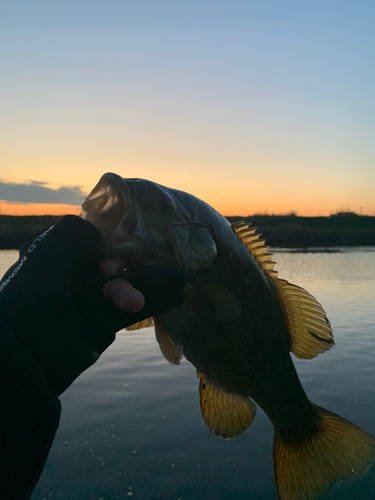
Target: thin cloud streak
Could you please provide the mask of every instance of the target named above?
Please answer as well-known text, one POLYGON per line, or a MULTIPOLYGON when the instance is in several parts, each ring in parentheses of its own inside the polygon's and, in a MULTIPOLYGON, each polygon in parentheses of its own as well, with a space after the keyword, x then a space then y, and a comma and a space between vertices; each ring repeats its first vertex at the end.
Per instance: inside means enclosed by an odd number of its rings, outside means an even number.
POLYGON ((76 206, 77 205, 81 205, 86 196, 86 193, 82 191, 81 186, 60 186, 59 188, 55 189, 50 188, 46 182, 33 181, 32 180, 26 183, 8 183, 0 180, 0 196, 2 200, 15 203, 16 202, 26 204, 30 203, 47 204, 60 204, 76 206))

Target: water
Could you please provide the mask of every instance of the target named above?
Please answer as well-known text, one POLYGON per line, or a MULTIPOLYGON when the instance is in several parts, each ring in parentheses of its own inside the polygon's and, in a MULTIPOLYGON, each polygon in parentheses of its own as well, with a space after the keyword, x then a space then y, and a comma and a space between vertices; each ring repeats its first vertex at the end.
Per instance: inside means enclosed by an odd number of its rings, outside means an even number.
MULTIPOLYGON (((31 500, 55 499, 74 500, 110 500, 132 498, 140 500, 276 500, 273 478, 272 453, 273 429, 268 419, 260 409, 252 426, 234 441, 219 439, 208 431, 200 415, 195 369, 185 360, 180 366, 171 366, 162 358, 151 328, 133 333, 120 332, 116 341, 93 367, 82 375, 61 397, 63 409, 61 423, 44 471, 31 500)), ((311 400, 345 417, 375 435, 375 249, 356 248, 337 253, 314 253, 302 254, 283 251, 275 255, 279 275, 309 290, 324 305, 333 326, 336 344, 331 350, 310 361, 294 359, 304 387, 311 400)), ((374 466, 366 475, 334 486, 324 500, 375 499, 375 470, 374 466)), ((17 258, 17 252, 0 251, 0 274, 17 258)))

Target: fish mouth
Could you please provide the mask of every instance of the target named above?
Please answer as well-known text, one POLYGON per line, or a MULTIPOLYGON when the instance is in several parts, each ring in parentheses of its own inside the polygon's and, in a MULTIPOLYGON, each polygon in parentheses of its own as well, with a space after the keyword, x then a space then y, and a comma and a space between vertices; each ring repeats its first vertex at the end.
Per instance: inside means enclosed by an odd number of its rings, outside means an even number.
MULTIPOLYGON (((102 250, 103 254, 109 255, 120 258, 127 267, 137 267, 147 265, 166 265, 169 261, 164 255, 166 251, 163 244, 161 250, 155 249, 155 245, 150 236, 146 221, 139 217, 139 197, 137 192, 132 189, 131 183, 134 179, 127 180, 114 173, 105 173, 86 199, 82 206, 81 218, 92 223, 102 236, 104 244, 102 250)), ((175 252, 177 262, 180 262, 175 245, 173 240, 171 244, 175 252)))
POLYGON ((81 218, 90 222, 98 229, 102 236, 106 237, 115 231, 118 226, 128 217, 130 210, 130 191, 125 179, 114 173, 106 173, 101 178, 97 184, 89 194, 82 206, 81 218))

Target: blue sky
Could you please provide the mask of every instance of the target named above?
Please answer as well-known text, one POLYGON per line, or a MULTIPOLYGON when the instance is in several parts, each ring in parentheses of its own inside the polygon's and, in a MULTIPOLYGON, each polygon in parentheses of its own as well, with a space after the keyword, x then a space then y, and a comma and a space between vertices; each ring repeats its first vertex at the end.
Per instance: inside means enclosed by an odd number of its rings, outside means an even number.
POLYGON ((5 141, 0 150, 0 178, 3 182, 30 185, 29 181, 43 182, 56 189, 62 186, 79 187, 88 192, 104 171, 112 170, 126 177, 145 177, 200 196, 223 212, 245 210, 244 215, 265 210, 276 212, 294 210, 302 214, 318 215, 348 208, 375 214, 375 148, 374 143, 375 121, 375 3, 360 1, 289 2, 265 1, 189 1, 44 1, 22 2, 16 0, 3 5, 0 26, 2 78, 0 84, 1 108, 0 131, 5 141))

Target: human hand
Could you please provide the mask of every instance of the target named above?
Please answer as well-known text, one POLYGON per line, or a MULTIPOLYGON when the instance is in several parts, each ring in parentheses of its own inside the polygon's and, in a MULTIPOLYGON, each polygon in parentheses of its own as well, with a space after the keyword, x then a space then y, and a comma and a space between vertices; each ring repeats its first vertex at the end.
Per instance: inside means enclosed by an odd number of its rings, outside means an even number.
MULTIPOLYGON (((134 288, 132 284, 122 278, 114 278, 105 283, 102 289, 102 296, 116 307, 124 311, 131 312, 137 312, 141 311, 145 303, 145 298, 142 292, 134 288)), ((119 259, 110 257, 108 257, 99 261, 99 270, 105 276, 112 278, 122 272, 125 267, 125 263, 119 259)))
POLYGON ((74 216, 65 216, 55 226, 21 248, 19 260, 5 275, 0 283, 0 317, 8 323, 18 341, 27 346, 42 367, 53 390, 59 394, 83 371, 97 360, 100 355, 113 341, 118 330, 168 309, 182 300, 181 290, 186 281, 186 274, 180 268, 153 266, 128 270, 118 273, 122 266, 120 261, 109 259, 98 260, 102 240, 97 230, 88 222, 74 216))

